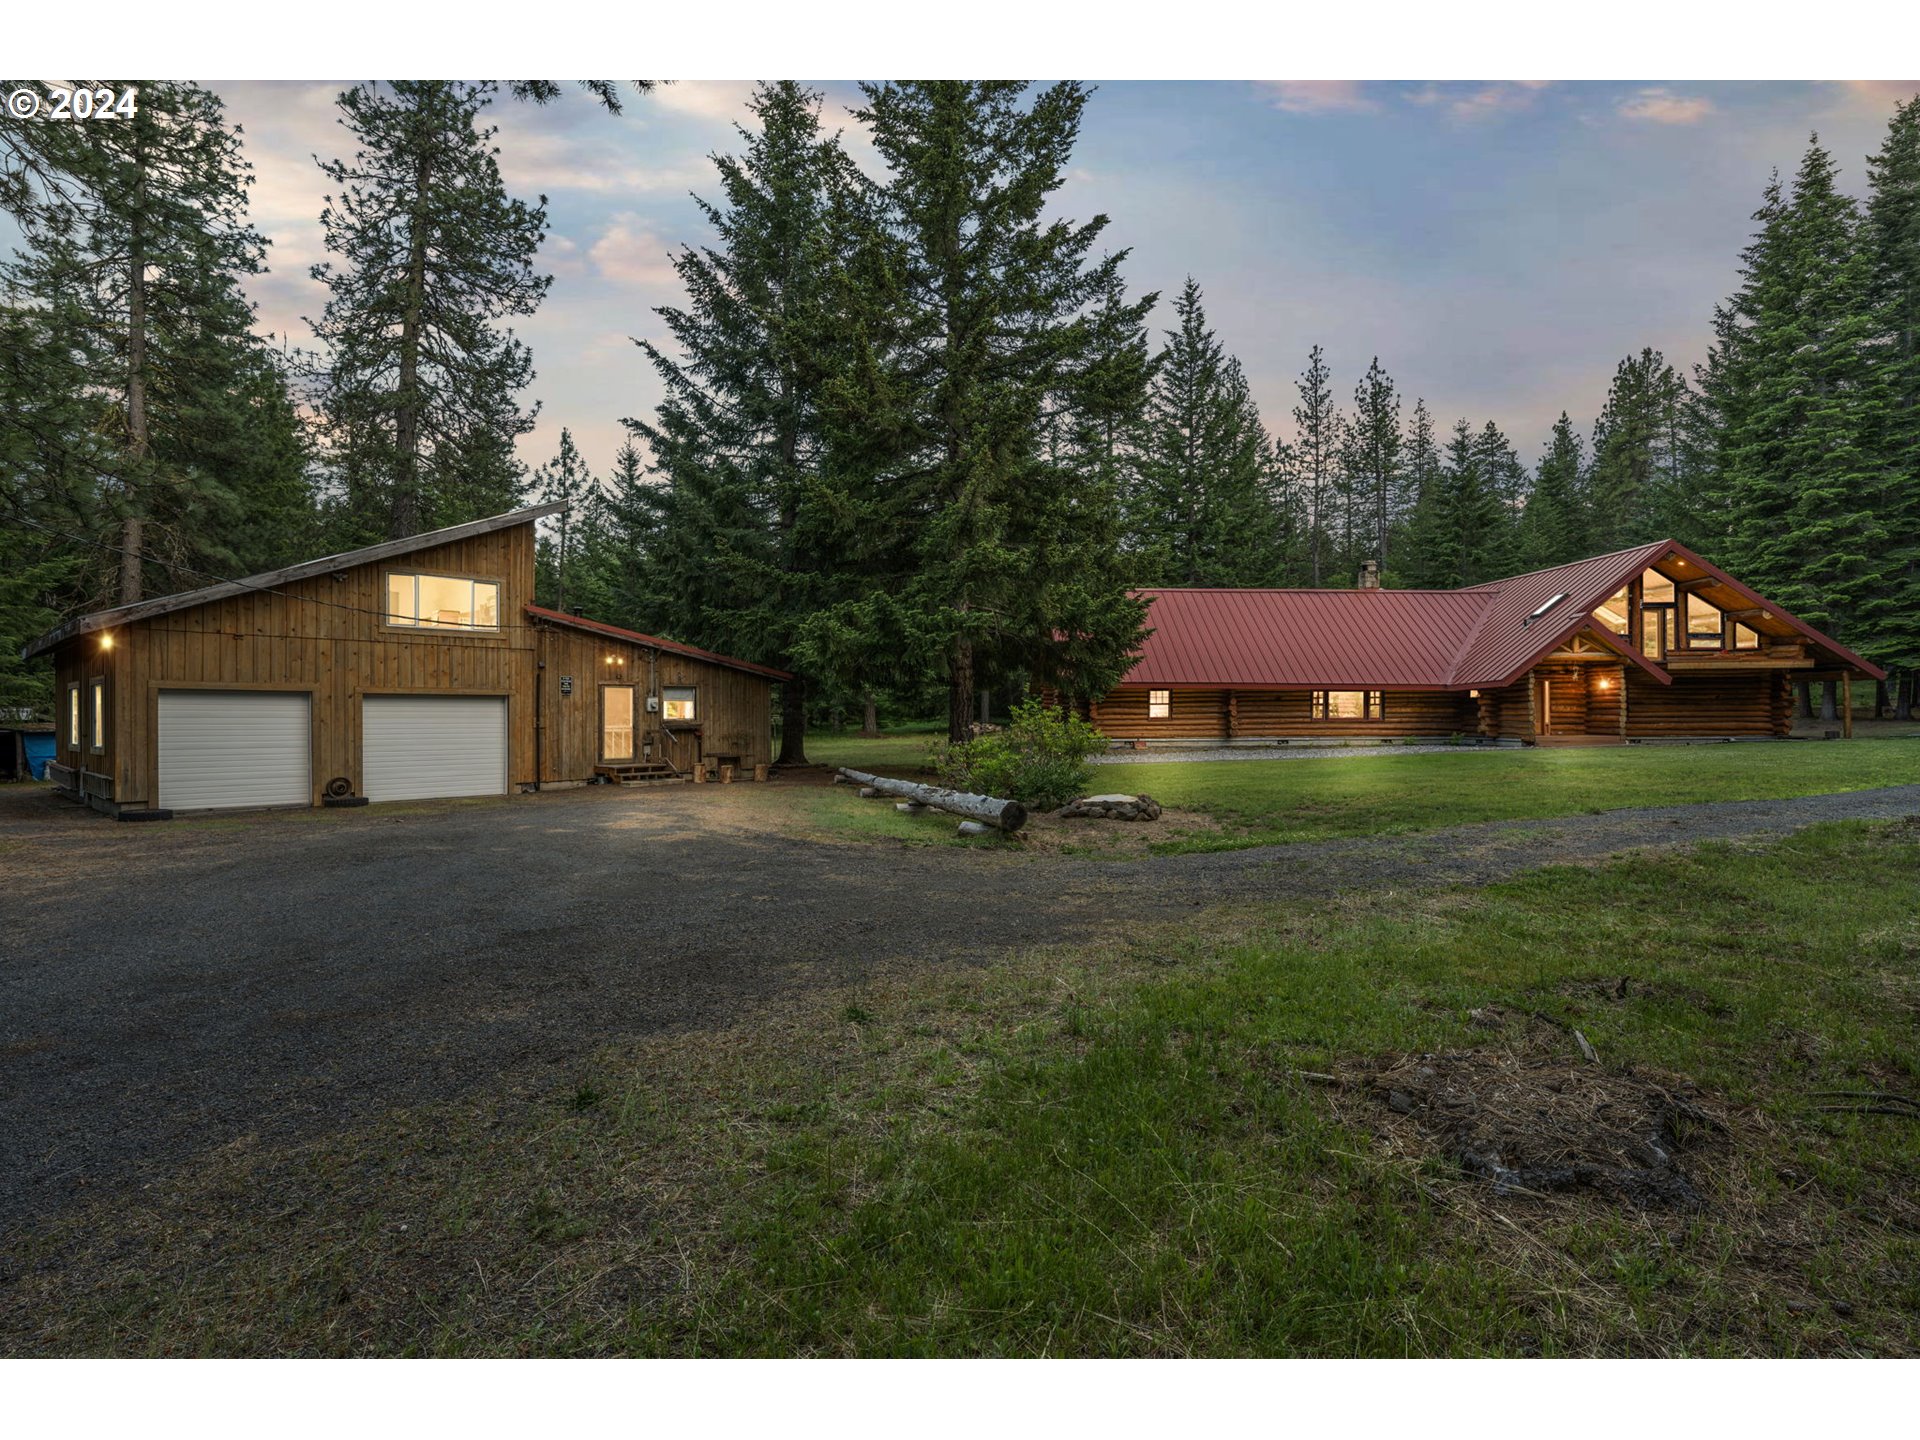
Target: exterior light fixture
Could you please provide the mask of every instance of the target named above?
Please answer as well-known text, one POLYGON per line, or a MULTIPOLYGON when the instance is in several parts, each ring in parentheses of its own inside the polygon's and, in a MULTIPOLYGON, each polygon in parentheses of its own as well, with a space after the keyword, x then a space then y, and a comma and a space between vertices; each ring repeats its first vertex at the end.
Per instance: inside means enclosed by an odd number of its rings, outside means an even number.
POLYGON ((1603 690, 1611 688, 1612 682, 1611 678, 1599 678, 1597 687, 1603 690))
POLYGON ((111 650, 113 645, 113 639, 110 632, 102 632, 100 639, 100 649, 103 651, 111 650))

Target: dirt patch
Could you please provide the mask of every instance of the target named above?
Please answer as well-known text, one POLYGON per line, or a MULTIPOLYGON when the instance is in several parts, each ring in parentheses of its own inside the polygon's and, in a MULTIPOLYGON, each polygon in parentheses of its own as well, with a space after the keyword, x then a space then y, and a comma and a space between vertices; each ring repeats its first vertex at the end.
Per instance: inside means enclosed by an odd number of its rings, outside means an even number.
POLYGON ((1578 1194, 1609 1205, 1688 1211, 1708 1209, 1708 1194, 1696 1183, 1695 1166, 1729 1145, 1732 1133, 1726 1113, 1683 1077, 1604 1067, 1581 1060, 1487 1048, 1357 1062, 1334 1076, 1337 1091, 1397 1149, 1443 1156, 1502 1196, 1578 1194))
POLYGON ((1163 807, 1159 821, 1141 822, 1083 818, 1064 819, 1051 812, 1032 816, 1018 836, 1021 847, 1036 853, 1111 856, 1144 856, 1154 853, 1154 846, 1171 842, 1233 833, 1215 817, 1199 812, 1163 807))

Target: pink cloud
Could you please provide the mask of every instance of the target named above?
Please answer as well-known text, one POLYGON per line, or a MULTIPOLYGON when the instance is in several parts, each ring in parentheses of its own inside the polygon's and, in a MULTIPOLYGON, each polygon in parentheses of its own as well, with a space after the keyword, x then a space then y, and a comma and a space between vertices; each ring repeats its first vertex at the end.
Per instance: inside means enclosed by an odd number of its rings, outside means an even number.
POLYGON ((1268 97, 1275 108, 1288 113, 1310 114, 1331 113, 1364 113, 1378 110, 1378 104, 1362 89, 1362 82, 1351 80, 1277 80, 1256 82, 1258 89, 1268 97))
POLYGON ((1646 87, 1621 100, 1617 107, 1619 114, 1625 118, 1666 125, 1679 125, 1696 123, 1714 112, 1715 106, 1705 97, 1679 95, 1664 87, 1646 87))
POLYGON ((1472 121, 1532 108, 1538 94, 1551 85, 1551 81, 1524 80, 1484 82, 1467 87, 1435 84, 1404 92, 1404 98, 1412 104, 1439 107, 1455 120, 1472 121))
POLYGON ((634 214, 625 213, 615 217, 587 253, 600 276, 617 283, 646 288, 670 287, 677 284, 677 274, 673 268, 666 244, 634 214))

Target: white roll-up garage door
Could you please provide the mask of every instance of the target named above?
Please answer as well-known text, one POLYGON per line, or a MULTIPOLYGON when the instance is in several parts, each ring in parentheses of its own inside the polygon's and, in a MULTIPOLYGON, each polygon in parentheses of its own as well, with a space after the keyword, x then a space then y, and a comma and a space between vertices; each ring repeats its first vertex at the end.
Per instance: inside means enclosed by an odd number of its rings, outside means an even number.
POLYGON ((507 790, 507 723, 505 698, 450 696, 369 696, 363 700, 363 762, 365 794, 372 801, 502 794, 507 790))
POLYGON ((176 810, 295 805, 311 805, 309 696, 305 693, 208 690, 161 690, 158 701, 159 807, 176 810))

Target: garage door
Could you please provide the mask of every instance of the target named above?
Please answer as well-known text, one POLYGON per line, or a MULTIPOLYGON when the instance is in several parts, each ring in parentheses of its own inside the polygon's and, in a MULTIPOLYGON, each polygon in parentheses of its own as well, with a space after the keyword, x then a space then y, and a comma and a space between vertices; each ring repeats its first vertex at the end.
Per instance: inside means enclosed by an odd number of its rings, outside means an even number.
POLYGON ((158 702, 159 807, 177 810, 311 804, 309 696, 305 693, 162 690, 158 702))
POLYGON ((372 801, 504 794, 507 787, 507 727, 504 697, 386 696, 363 700, 363 754, 365 795, 372 801))

